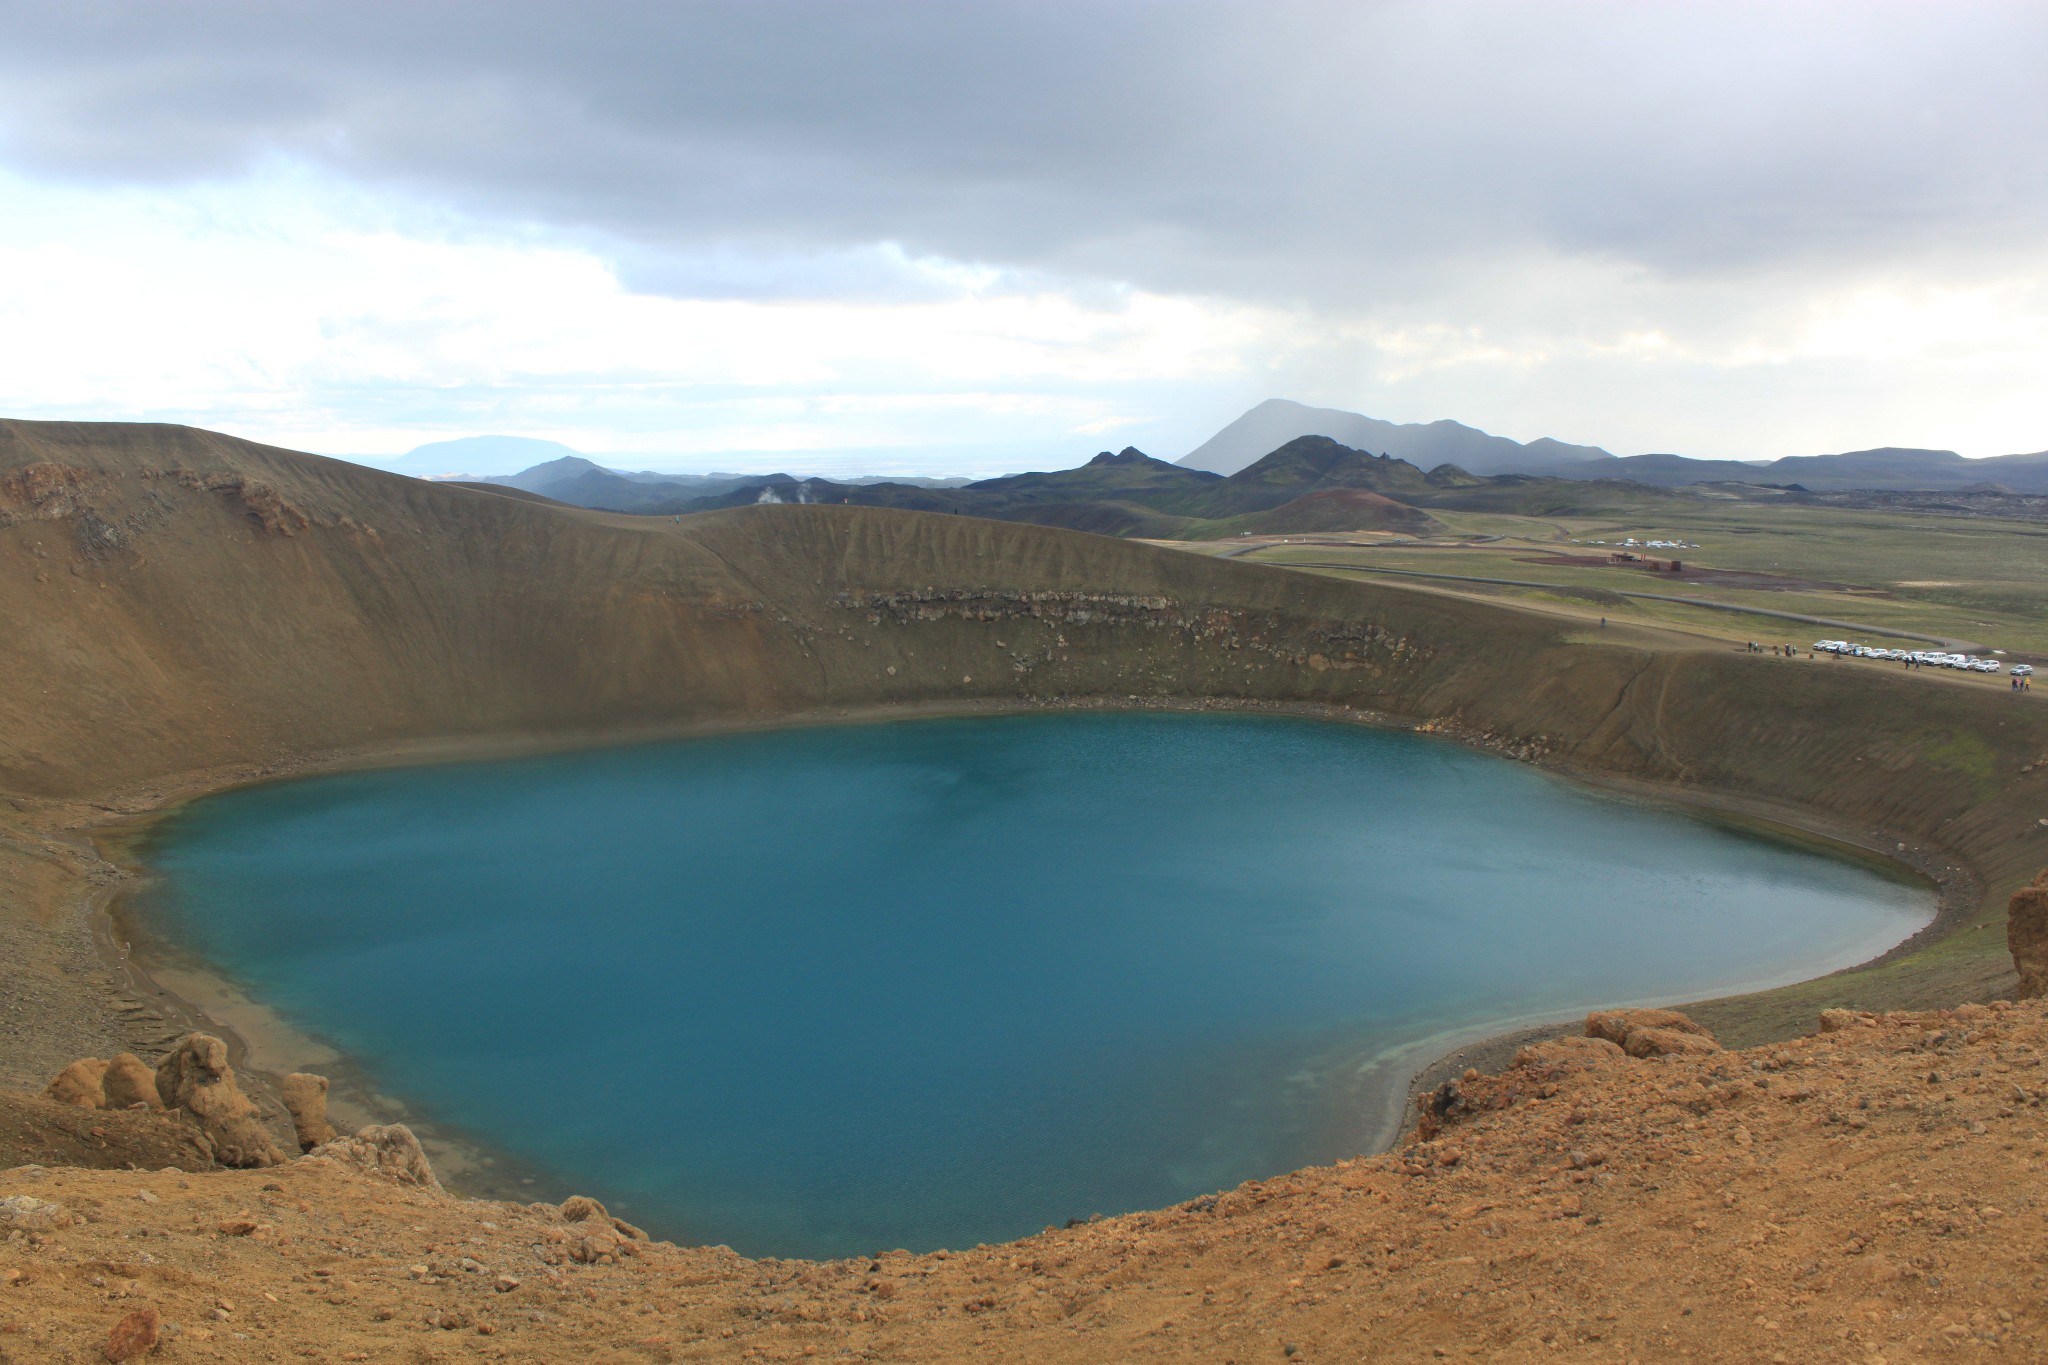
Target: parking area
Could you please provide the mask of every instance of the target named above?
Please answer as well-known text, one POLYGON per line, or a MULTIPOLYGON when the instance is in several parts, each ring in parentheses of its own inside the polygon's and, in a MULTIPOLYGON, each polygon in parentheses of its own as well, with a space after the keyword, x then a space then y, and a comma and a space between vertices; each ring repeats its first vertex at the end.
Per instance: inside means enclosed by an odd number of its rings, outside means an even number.
MULTIPOLYGON (((1822 640, 1812 643, 1810 657, 1828 655, 1838 659, 1861 659, 1876 662, 1898 663, 1909 670, 1934 668, 1981 674, 1999 674, 2005 671, 2005 662, 1996 658, 1933 650, 1915 650, 1859 644, 1843 640, 1822 640)), ((2030 691, 2033 665, 2018 662, 2012 666, 2008 675, 2014 691, 2030 691)))

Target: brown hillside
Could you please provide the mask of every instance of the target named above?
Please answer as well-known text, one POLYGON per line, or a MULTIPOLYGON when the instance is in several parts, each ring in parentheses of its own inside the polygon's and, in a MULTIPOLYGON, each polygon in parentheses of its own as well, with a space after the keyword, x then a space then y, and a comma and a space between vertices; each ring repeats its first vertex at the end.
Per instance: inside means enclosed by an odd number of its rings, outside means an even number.
POLYGON ((439 480, 449 486, 508 497, 518 500, 553 506, 571 506, 556 499, 537 493, 507 485, 465 480, 439 480))
POLYGON ((1428 535, 1443 530, 1442 524, 1419 509, 1366 489, 1338 488, 1309 493, 1279 507, 1246 520, 1245 528, 1256 534, 1361 531, 1395 532, 1412 535, 1428 535))
MULTIPOLYGON (((91 802, 132 810, 207 783, 334 758, 466 739, 530 742, 905 706, 1204 700, 1329 706, 1432 728, 1560 766, 1743 800, 1865 840, 1904 843, 1922 863, 1973 868, 1993 890, 2010 889, 2047 858, 2048 719, 1995 693, 1652 640, 1570 642, 1556 619, 1386 586, 1348 583, 1013 522, 836 506, 752 507, 670 521, 567 508, 418 480, 179 427, 7 422, 0 429, 0 785, 22 808, 23 842, 0 858, 0 884, 19 902, 58 907, 90 854, 36 834, 110 817, 91 802)), ((2000 955, 1971 941, 1942 949, 1940 973, 1961 972, 1978 992, 2007 977, 2000 955)), ((1937 987, 1864 1003, 1940 1003, 1953 975, 1937 987)))
MULTIPOLYGON (((161 1053, 171 1006, 119 999, 92 937, 119 877, 86 834, 188 794, 266 773, 482 744, 555 743, 666 730, 960 705, 1286 705, 1423 727, 1525 759, 1807 826, 1899 856, 1948 880, 1953 912, 1919 944, 1876 967, 1698 1012, 1730 1043, 1794 1036, 1825 1006, 1948 1005, 2010 989, 1996 906, 2047 858, 2048 712, 1994 691, 1726 651, 1644 632, 1573 638, 1557 618, 1380 585, 1355 584, 1031 525, 843 506, 752 507, 671 521, 593 512, 398 476, 179 427, 0 422, 0 951, 13 1008, 0 1080, 33 1088, 80 1054, 161 1053)), ((1984 1180, 2009 1182, 1999 1218, 2028 1207, 2033 1099, 1992 1093, 2042 1045, 2032 1007, 2012 1025, 1903 1022, 1790 1102, 1716 1119, 1688 1090, 1746 1085, 1748 1062, 1649 1061, 1474 1120, 1471 1165, 1308 1172, 1229 1195, 1230 1219, 1150 1214, 965 1257, 892 1260, 885 1273, 675 1252, 562 1280, 543 1302, 474 1296, 456 1249, 480 1237, 493 1276, 527 1215, 365 1190, 301 1165, 255 1176, 12 1175, 1 1194, 72 1201, 89 1221, 8 1242, 0 1312, 44 1353, 83 1352, 128 1300, 162 1299, 224 1359, 272 1359, 352 1338, 369 1359, 477 1347, 520 1358, 661 1359, 864 1349, 888 1358, 1274 1358, 1283 1350, 1392 1359, 1483 1342, 1499 1353, 1741 1359, 1796 1332, 1800 1359, 1851 1358, 1897 1341, 2035 1331, 2033 1308, 2013 1300, 2017 1326, 1995 1317, 2011 1241, 1928 1242, 1990 1227, 1984 1180), (1552 1169, 1580 1110, 1627 1194, 1609 1212, 1552 1169), (1964 1060, 1881 1062, 1934 1031, 1970 1051, 1964 1060), (1813 1237, 1787 1232, 1788 1209, 1840 1182, 1813 1237), (1983 1071, 1937 1103, 1910 1076, 1983 1071), (245 1210, 265 1235, 207 1232, 245 1210), (1602 1218, 1549 1219, 1553 1193, 1602 1218), (1866 1098, 1897 1122, 1856 1129, 1866 1098), (1768 1140, 1783 1178, 1744 1156, 1768 1140), (472 1326, 416 1326, 429 1309, 472 1326), (811 1329, 872 1323, 844 1338, 811 1329)), ((69 1129, 49 1160, 76 1161, 83 1141, 69 1129)))

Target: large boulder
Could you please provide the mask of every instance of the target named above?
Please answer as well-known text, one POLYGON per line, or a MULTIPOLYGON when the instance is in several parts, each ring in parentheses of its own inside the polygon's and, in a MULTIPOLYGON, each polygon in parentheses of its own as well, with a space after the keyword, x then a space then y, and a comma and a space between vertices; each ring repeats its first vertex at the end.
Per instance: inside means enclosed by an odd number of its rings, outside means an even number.
POLYGON ((1631 1031, 1623 1048, 1630 1057, 1643 1058, 1671 1055, 1696 1055, 1721 1051, 1720 1045, 1712 1037, 1670 1029, 1658 1028, 1639 1028, 1631 1031))
POLYGON ((2044 869, 2031 884, 2012 895, 2008 908, 2008 944, 2019 978, 2014 998, 2027 999, 2048 995, 2048 869, 2044 869))
POLYGON ((107 1108, 103 1082, 110 1063, 96 1058, 83 1058, 68 1065, 45 1087, 44 1096, 60 1103, 91 1109, 107 1108))
POLYGON ((1594 1012, 1587 1017, 1584 1032, 1587 1037, 1606 1040, 1618 1046, 1631 1056, 1641 1058, 1714 1052, 1722 1050, 1711 1032, 1682 1013, 1663 1009, 1625 1009, 1594 1012))
POLYGON ((154 1071, 134 1054, 125 1052, 114 1057, 107 1065, 103 1080, 105 1107, 109 1109, 130 1109, 139 1106, 153 1110, 162 1108, 161 1098, 156 1087, 154 1071))
POLYGON ((587 1196, 576 1195, 568 1197, 558 1208, 564 1222, 579 1223, 594 1223, 612 1230, 621 1236, 636 1241, 649 1241, 649 1235, 634 1225, 611 1215, 601 1202, 587 1196))
POLYGON ((444 1191, 415 1135, 403 1124, 365 1126, 352 1136, 337 1138, 316 1148, 302 1159, 331 1161, 354 1170, 439 1193, 444 1191))
POLYGON ((115 1323, 102 1350, 104 1358, 115 1365, 155 1352, 160 1342, 160 1315, 156 1307, 144 1306, 131 1311, 115 1323))
POLYGON ((1625 1055, 1621 1046, 1606 1038, 1591 1036, 1568 1036, 1527 1044, 1515 1054, 1512 1063, 1514 1067, 1554 1071, 1566 1070, 1577 1071, 1621 1061, 1625 1055))
POLYGON ((334 1140, 338 1135, 328 1118, 326 1106, 329 1083, 326 1077, 305 1073, 293 1073, 284 1078, 282 1089, 283 1102, 291 1116, 301 1151, 308 1152, 334 1140))
POLYGON ((227 1047, 220 1039, 195 1032, 186 1036, 158 1067, 155 1076, 156 1089, 164 1108, 185 1112, 194 1119, 211 1146, 215 1160, 225 1166, 250 1168, 274 1165, 286 1159, 257 1118, 255 1106, 241 1090, 228 1063, 227 1047))

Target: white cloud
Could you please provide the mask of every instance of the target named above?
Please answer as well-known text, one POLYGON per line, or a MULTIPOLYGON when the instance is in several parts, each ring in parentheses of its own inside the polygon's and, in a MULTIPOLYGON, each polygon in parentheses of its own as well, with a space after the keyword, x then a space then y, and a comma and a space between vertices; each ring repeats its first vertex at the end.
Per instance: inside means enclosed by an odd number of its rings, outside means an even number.
POLYGON ((986 427, 1004 423, 1041 443, 1045 459, 1073 458, 1130 386, 1198 384, 1237 374, 1288 318, 1273 310, 1098 287, 1070 292, 951 262, 897 261, 925 285, 911 300, 685 298, 633 292, 588 244, 537 234, 495 234, 275 166, 265 176, 195 192, 55 186, 17 178, 0 186, 13 211, 0 225, 0 406, 13 415, 188 420, 287 445, 365 453, 400 450, 446 431, 515 430, 606 452, 828 451, 849 446, 988 446, 986 427))
POLYGON ((693 463, 989 470, 1068 462, 1102 443, 1177 455, 1258 400, 1277 395, 1409 421, 1454 417, 1509 435, 1705 455, 1771 456, 1904 442, 1993 454, 2047 446, 2048 298, 2038 246, 2048 228, 2048 124, 2035 117, 2048 9, 2008 4, 1575 3, 1057 0, 795 0, 562 7, 365 0, 329 7, 76 0, 11 14, 0 85, 0 409, 13 414, 177 419, 330 451, 395 451, 434 437, 500 430, 693 463))

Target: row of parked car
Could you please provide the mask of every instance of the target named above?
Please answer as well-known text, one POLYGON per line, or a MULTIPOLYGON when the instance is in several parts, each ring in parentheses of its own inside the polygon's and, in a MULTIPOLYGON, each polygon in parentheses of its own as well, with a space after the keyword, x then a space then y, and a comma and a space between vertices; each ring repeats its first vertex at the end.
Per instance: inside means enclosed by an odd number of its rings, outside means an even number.
MULTIPOLYGON (((1814 651, 1884 661, 1910 662, 1923 667, 1941 667, 1985 673, 1998 673, 2004 667, 1999 660, 1984 658, 1974 658, 1962 654, 1866 646, 1838 640, 1822 640, 1813 645, 1814 651)), ((2011 671, 2014 676, 2030 676, 2034 670, 2029 664, 2016 664, 2011 671)))

